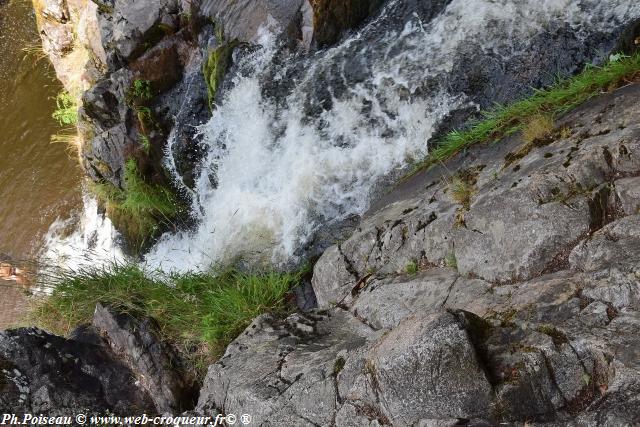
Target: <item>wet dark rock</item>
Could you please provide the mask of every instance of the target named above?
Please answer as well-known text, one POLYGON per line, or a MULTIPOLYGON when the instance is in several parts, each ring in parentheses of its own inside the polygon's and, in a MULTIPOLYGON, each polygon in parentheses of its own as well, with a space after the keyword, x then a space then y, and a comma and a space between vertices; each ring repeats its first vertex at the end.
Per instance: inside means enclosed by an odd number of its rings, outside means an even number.
POLYGON ((232 40, 236 39, 244 42, 257 43, 260 28, 270 29, 276 33, 294 40, 298 38, 302 41, 302 32, 303 8, 308 7, 307 0, 266 0, 262 1, 250 0, 237 1, 233 0, 204 0, 201 5, 201 10, 203 14, 212 18, 221 25, 227 39, 232 40))
POLYGON ((384 2, 384 0, 318 0, 311 0, 314 13, 314 40, 321 47, 325 47, 333 44, 337 42, 344 32, 355 28, 364 21, 374 15, 384 2))
POLYGON ((123 188, 124 186, 123 177, 124 165, 127 158, 126 153, 132 151, 134 141, 129 136, 126 126, 123 124, 119 124, 100 134, 95 137, 84 146, 83 156, 85 169, 90 178, 97 182, 109 182, 118 187, 123 188))
POLYGON ((64 416, 87 411, 97 414, 109 412, 121 415, 129 415, 133 413, 155 413, 155 409, 148 394, 136 386, 132 372, 106 347, 57 337, 38 329, 31 328, 0 332, 0 409, 3 413, 56 415, 64 416))
POLYGON ((146 0, 131 2, 120 0, 115 0, 111 2, 104 2, 102 8, 98 7, 102 43, 107 53, 107 64, 110 70, 115 71, 138 57, 163 38, 177 29, 178 15, 180 9, 178 0, 146 0))
POLYGON ((195 403, 196 390, 194 378, 184 370, 184 365, 173 348, 161 341, 158 328, 152 319, 139 320, 127 314, 117 312, 113 309, 98 304, 94 316, 93 325, 106 339, 111 349, 122 358, 136 376, 142 387, 146 390, 153 401, 158 413, 168 413, 177 414, 188 409, 192 409, 195 403))

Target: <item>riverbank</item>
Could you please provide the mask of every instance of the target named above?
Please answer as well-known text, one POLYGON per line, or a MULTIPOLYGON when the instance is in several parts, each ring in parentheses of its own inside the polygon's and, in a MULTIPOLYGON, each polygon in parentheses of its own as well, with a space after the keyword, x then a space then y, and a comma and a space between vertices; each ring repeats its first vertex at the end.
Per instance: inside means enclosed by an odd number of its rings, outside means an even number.
MULTIPOLYGON (((0 128, 3 132, 0 136, 0 261, 15 262, 18 266, 37 258, 49 228, 59 217, 65 217, 80 206, 80 184, 82 176, 76 157, 68 152, 64 144, 51 144, 51 138, 64 130, 51 116, 56 107, 55 97, 62 88, 47 58, 42 50, 33 10, 29 2, 12 1, 0 3, 0 99, 0 128)), ((24 289, 16 288, 0 279, 0 329, 21 322, 28 304, 24 289)))

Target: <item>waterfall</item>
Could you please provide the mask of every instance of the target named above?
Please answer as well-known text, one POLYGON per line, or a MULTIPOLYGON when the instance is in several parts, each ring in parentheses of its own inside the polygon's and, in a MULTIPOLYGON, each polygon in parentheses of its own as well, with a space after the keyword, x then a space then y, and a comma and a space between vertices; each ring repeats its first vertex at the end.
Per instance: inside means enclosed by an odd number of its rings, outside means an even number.
MULTIPOLYGON (((192 208, 198 224, 194 230, 165 233, 145 257, 147 267, 167 271, 205 270, 213 265, 241 260, 253 264, 282 265, 297 261, 302 249, 322 227, 365 212, 387 177, 400 175, 412 162, 428 155, 429 141, 450 113, 462 111, 472 112, 531 93, 531 87, 552 83, 555 72, 579 72, 581 60, 603 60, 607 50, 612 48, 623 25, 640 15, 640 3, 633 0, 443 0, 428 2, 413 0, 390 0, 374 20, 333 48, 309 54, 288 52, 280 47, 276 37, 264 28, 259 36, 259 48, 234 53, 234 74, 210 120, 199 128, 206 150, 192 194, 192 208)), ((183 182, 171 158, 166 163, 179 184, 183 182)), ((169 157, 175 141, 169 141, 169 157)))
POLYGON ((82 210, 73 214, 70 218, 56 220, 51 226, 44 239, 45 243, 39 257, 39 277, 46 279, 49 274, 56 276, 61 270, 78 271, 96 266, 126 262, 126 257, 120 248, 119 235, 108 218, 98 210, 98 202, 88 194, 86 188, 84 192, 82 210))
POLYGON ((145 259, 149 265, 166 270, 205 269, 212 264, 243 260, 253 263, 285 264, 295 258, 296 252, 321 226, 367 211, 375 184, 428 153, 428 140, 449 111, 475 104, 466 94, 452 90, 453 72, 464 60, 469 45, 503 66, 513 57, 527 55, 528 40, 551 28, 568 26, 580 37, 609 30, 640 11, 636 2, 547 0, 537 1, 453 0, 441 11, 414 12, 404 17, 403 2, 391 1, 376 20, 339 46, 306 58, 279 58, 275 38, 264 32, 259 51, 239 59, 239 73, 209 122, 200 128, 208 152, 202 163, 193 209, 200 216, 197 231, 165 234, 145 259), (329 92, 317 97, 319 91, 329 92))

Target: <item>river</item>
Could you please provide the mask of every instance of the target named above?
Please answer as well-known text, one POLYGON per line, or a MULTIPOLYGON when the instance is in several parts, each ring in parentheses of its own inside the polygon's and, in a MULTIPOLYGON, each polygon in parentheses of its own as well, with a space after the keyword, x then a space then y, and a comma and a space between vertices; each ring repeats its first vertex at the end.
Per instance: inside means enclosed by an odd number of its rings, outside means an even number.
MULTIPOLYGON (((48 229, 57 218, 66 216, 81 203, 81 171, 74 153, 64 143, 51 143, 51 136, 63 130, 51 116, 55 108, 55 96, 62 89, 48 61, 40 50, 40 41, 31 2, 26 0, 13 0, 8 2, 0 2, 0 100, 0 174, 0 257, 12 259, 17 265, 36 258, 48 229)), ((0 279, 0 329, 19 319, 27 302, 24 296, 24 290, 12 282, 0 279)))

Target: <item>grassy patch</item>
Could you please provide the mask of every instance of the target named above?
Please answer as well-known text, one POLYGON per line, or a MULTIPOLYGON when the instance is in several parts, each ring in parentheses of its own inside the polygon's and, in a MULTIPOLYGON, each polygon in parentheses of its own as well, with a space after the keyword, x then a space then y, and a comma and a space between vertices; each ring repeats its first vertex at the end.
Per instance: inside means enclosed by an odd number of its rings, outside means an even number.
POLYGON ((63 91, 56 96, 56 109, 51 116, 60 123, 61 126, 75 125, 78 120, 78 106, 74 97, 69 92, 63 91))
POLYGON ((139 105, 154 98, 152 87, 150 80, 137 79, 133 81, 133 82, 126 95, 126 99, 127 103, 131 106, 139 105))
POLYGON ((218 88, 224 77, 228 68, 231 64, 233 50, 240 45, 240 42, 234 40, 230 42, 225 42, 215 49, 210 51, 203 65, 202 71, 207 85, 209 104, 212 108, 218 88))
POLYGON ((537 140, 545 138, 551 135, 554 129, 554 120, 550 116, 542 114, 537 114, 527 121, 522 130, 523 140, 528 143, 532 143, 537 140))
POLYGON ((484 119, 470 123, 466 130, 456 130, 449 133, 441 140, 435 142, 435 148, 429 152, 428 157, 416 166, 413 173, 449 159, 456 154, 478 143, 497 141, 522 129, 531 123, 533 117, 545 117, 551 120, 570 111, 594 96, 640 79, 640 53, 631 57, 617 56, 603 66, 589 66, 580 74, 574 77, 562 80, 547 89, 538 90, 530 97, 506 106, 501 106, 483 113, 484 119))
POLYGON ((172 193, 168 189, 146 183, 140 175, 135 159, 130 159, 125 163, 124 176, 124 190, 116 187, 109 183, 97 183, 92 185, 91 190, 105 207, 114 224, 125 236, 135 253, 142 249, 152 236, 156 235, 162 224, 170 223, 178 214, 179 207, 172 193))
POLYGON ((145 135, 143 134, 139 134, 139 141, 141 146, 146 154, 149 155, 151 147, 151 143, 149 138, 145 135))
POLYGON ((414 275, 418 273, 419 269, 418 264, 414 261, 410 261, 405 267, 405 272, 409 275, 414 275))
POLYGON ((470 207, 471 199, 475 191, 474 186, 463 179, 455 175, 450 181, 448 185, 448 191, 451 199, 454 202, 461 205, 467 211, 470 207))
POLYGON ((197 371, 201 371, 236 337, 259 315, 268 312, 284 315, 287 311, 286 294, 300 281, 301 273, 271 273, 252 274, 229 270, 216 275, 203 273, 176 276, 165 279, 151 279, 137 266, 119 266, 115 265, 101 270, 85 270, 73 273, 62 273, 51 279, 56 285, 50 297, 42 301, 32 312, 32 318, 39 326, 59 334, 65 335, 78 325, 91 322, 96 304, 100 303, 110 305, 136 316, 150 316, 156 320, 160 328, 161 336, 177 348, 197 371))

